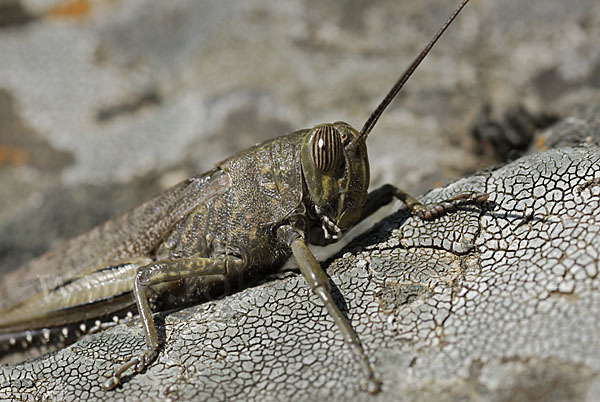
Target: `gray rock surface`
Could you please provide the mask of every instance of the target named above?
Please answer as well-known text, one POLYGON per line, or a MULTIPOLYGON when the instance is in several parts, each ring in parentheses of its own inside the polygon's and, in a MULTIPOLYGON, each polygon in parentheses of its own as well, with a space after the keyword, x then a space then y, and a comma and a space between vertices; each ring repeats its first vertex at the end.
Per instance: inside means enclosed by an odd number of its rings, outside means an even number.
MULTIPOLYGON (((600 148, 584 144, 526 156, 508 165, 472 176, 431 192, 423 199, 429 203, 469 189, 490 194, 489 208, 467 207, 426 223, 400 210, 349 245, 344 254, 330 261, 327 270, 334 285, 335 296, 356 329, 383 383, 383 391, 375 397, 359 392, 362 375, 325 310, 299 275, 293 271, 225 298, 169 314, 160 314, 158 321, 165 342, 157 361, 141 374, 132 377, 121 387, 106 394, 99 385, 103 377, 143 345, 143 333, 136 322, 86 337, 64 350, 15 366, 0 367, 0 397, 21 399, 110 400, 117 398, 184 400, 417 400, 597 400, 600 396, 600 292, 600 258, 600 148)), ((597 118, 585 124, 584 134, 600 135, 597 118)), ((576 126, 582 121, 571 119, 576 126)))

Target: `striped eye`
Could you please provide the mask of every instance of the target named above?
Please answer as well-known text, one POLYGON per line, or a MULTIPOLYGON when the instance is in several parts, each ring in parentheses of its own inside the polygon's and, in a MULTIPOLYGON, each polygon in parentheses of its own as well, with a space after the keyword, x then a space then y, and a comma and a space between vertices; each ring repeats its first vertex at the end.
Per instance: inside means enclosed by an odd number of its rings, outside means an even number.
POLYGON ((338 167, 343 158, 342 151, 343 145, 338 131, 333 126, 323 126, 317 128, 312 142, 311 151, 313 161, 318 169, 323 172, 332 172, 338 167))

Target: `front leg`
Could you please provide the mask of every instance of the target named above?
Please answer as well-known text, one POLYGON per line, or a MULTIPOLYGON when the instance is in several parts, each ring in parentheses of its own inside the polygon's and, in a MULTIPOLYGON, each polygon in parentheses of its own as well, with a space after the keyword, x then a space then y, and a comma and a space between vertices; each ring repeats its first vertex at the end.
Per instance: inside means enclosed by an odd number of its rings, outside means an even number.
POLYGON ((114 389, 120 382, 120 377, 133 366, 136 372, 140 372, 154 360, 158 353, 159 342, 148 301, 147 291, 150 286, 179 280, 192 277, 211 276, 225 280, 228 276, 237 274, 245 268, 246 264, 243 259, 231 256, 225 256, 217 258, 209 258, 195 257, 166 260, 159 261, 139 268, 134 281, 133 293, 144 330, 146 346, 144 350, 116 369, 113 374, 102 386, 107 390, 114 389))
POLYGON ((460 193, 443 201, 428 205, 424 205, 414 197, 402 190, 390 184, 386 184, 381 187, 369 193, 366 204, 363 208, 363 212, 360 219, 362 221, 383 206, 388 204, 395 198, 399 199, 410 209, 412 213, 424 220, 430 220, 438 217, 447 212, 453 211, 459 206, 465 204, 483 204, 489 199, 489 194, 485 193, 471 192, 460 193))
POLYGON ((331 290, 329 279, 308 247, 304 238, 304 233, 298 229, 288 226, 281 226, 278 231, 279 238, 285 242, 291 247, 293 254, 301 272, 311 289, 322 301, 339 330, 342 334, 346 343, 350 346, 355 357, 362 369, 366 379, 363 388, 370 393, 374 394, 379 392, 381 384, 375 376, 357 335, 347 319, 335 303, 331 294, 331 290))

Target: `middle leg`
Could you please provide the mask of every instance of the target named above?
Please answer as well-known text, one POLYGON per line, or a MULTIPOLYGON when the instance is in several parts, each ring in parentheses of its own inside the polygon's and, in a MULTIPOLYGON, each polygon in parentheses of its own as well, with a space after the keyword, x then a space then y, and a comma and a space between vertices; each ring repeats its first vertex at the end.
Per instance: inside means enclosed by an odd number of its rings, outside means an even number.
POLYGON ((147 291, 150 286, 176 281, 187 278, 206 276, 214 276, 225 280, 228 276, 237 274, 243 271, 246 264, 242 258, 231 256, 225 256, 216 258, 193 257, 162 260, 139 268, 134 281, 133 292, 144 330, 146 346, 144 350, 116 369, 112 376, 102 385, 107 391, 119 385, 122 374, 133 366, 136 372, 140 372, 157 356, 159 343, 148 299, 147 291))

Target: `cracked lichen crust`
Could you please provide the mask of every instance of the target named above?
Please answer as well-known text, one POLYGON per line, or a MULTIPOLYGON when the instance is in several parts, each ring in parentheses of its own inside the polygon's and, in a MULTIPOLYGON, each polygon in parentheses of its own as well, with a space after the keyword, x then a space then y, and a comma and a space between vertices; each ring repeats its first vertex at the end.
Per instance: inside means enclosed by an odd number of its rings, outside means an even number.
POLYGON ((401 210, 349 245, 343 254, 328 264, 334 297, 355 328, 379 378, 383 381, 382 392, 375 397, 360 392, 361 373, 328 314, 298 273, 290 272, 225 298, 172 313, 159 313, 156 321, 164 344, 156 361, 142 374, 125 378, 121 387, 109 392, 101 389, 102 378, 144 346, 143 332, 137 321, 86 337, 66 349, 14 366, 0 366, 0 398, 111 400, 115 398, 199 400, 314 400, 322 398, 341 400, 431 400, 510 400, 514 399, 595 400, 600 394, 600 350, 599 331, 600 313, 599 270, 600 229, 600 150, 592 146, 556 149, 522 158, 498 169, 467 178, 428 194, 423 200, 430 203, 467 190, 491 194, 488 207, 467 206, 427 223, 401 210))

